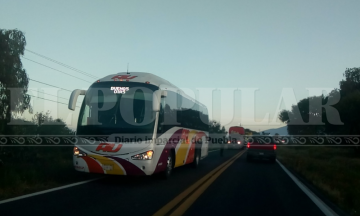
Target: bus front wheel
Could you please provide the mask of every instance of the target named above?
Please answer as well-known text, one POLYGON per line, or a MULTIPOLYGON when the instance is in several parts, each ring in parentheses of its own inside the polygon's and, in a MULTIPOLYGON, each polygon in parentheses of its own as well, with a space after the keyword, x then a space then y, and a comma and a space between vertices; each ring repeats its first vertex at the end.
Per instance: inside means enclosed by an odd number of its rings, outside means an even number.
POLYGON ((172 153, 170 153, 167 158, 167 162, 165 170, 162 173, 163 180, 164 179, 168 179, 170 177, 173 167, 174 162, 174 158, 172 153))

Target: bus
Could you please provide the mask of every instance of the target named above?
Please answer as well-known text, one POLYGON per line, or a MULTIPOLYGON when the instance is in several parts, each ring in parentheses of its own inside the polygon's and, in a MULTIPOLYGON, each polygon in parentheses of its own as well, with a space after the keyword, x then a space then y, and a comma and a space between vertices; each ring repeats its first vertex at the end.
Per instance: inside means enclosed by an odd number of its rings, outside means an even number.
POLYGON ((106 76, 96 81, 86 90, 75 89, 72 93, 69 100, 68 109, 75 111, 78 95, 84 95, 78 118, 76 133, 76 139, 88 141, 83 144, 79 142, 75 144, 73 154, 73 163, 75 170, 83 172, 119 175, 149 175, 158 174, 168 179, 174 168, 189 164, 196 168, 200 161, 208 155, 209 139, 209 123, 207 107, 198 101, 187 95, 180 89, 166 80, 151 73, 135 72, 125 72, 106 76))
POLYGON ((245 147, 245 142, 244 138, 245 132, 244 128, 239 126, 233 126, 229 128, 229 132, 227 137, 229 146, 229 148, 236 149, 244 149, 245 147))

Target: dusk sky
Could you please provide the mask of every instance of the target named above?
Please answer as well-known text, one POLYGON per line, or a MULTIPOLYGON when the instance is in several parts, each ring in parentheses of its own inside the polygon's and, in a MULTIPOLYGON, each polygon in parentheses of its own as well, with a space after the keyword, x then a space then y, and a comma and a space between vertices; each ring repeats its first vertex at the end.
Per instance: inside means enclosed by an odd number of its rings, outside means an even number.
MULTIPOLYGON (((241 123, 245 127, 257 130, 281 127, 282 123, 273 121, 277 108, 291 108, 280 102, 282 91, 293 91, 298 101, 309 96, 307 88, 330 89, 337 88, 346 68, 359 67, 360 53, 360 0, 340 1, 330 0, 304 1, 242 1, 238 0, 216 1, 203 0, 161 1, 79 1, 33 1, 10 1, 0 0, 0 29, 19 29, 25 33, 27 44, 26 49, 71 66, 99 78, 126 70, 129 62, 129 71, 150 72, 166 79, 191 94, 190 90, 199 90, 198 99, 209 108, 210 118, 218 120, 227 127, 241 123), (253 88, 258 88, 255 95, 250 94, 253 88), (270 118, 264 120, 267 112, 270 118), (221 91, 211 92, 217 89, 221 91)), ((92 77, 73 71, 26 51, 22 62, 30 78, 66 89, 86 89, 96 80, 92 77), (43 66, 31 61, 34 61, 88 81, 83 81, 43 66)), ((72 113, 65 105, 33 98, 34 112, 50 110, 53 116, 63 118, 73 129, 76 123, 79 109, 72 113)), ((44 91, 69 99, 70 92, 57 90, 45 85, 31 81, 29 94, 67 104, 68 100, 40 94, 35 91, 44 91)), ((26 112, 23 117, 30 119, 31 115, 26 112)))

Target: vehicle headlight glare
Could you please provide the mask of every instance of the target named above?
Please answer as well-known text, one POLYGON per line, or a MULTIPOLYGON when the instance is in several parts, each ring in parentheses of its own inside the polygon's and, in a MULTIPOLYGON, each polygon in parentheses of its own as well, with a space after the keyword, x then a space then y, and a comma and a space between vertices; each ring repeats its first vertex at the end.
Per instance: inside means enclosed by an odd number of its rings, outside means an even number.
POLYGON ((81 156, 86 156, 87 154, 79 149, 78 147, 74 147, 73 151, 74 155, 74 156, 83 157, 81 156))
POLYGON ((152 150, 138 154, 132 156, 131 158, 134 160, 151 160, 153 156, 153 152, 154 153, 152 150))

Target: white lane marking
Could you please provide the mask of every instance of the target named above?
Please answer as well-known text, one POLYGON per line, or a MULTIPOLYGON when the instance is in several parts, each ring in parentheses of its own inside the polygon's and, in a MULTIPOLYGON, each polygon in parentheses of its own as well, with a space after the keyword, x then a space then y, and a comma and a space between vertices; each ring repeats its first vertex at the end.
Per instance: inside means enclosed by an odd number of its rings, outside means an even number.
POLYGON ((94 181, 105 177, 101 177, 99 178, 93 179, 84 181, 71 184, 62 186, 59 187, 46 190, 33 193, 21 196, 8 199, 1 201, 0 200, 0 204, 4 204, 5 203, 14 201, 30 197, 42 194, 67 188, 83 184, 94 181))
POLYGON ((309 189, 301 182, 289 171, 283 166, 279 160, 276 160, 277 162, 280 166, 289 176, 297 185, 318 207, 325 215, 330 216, 336 216, 339 214, 337 214, 328 206, 319 198, 309 189))

